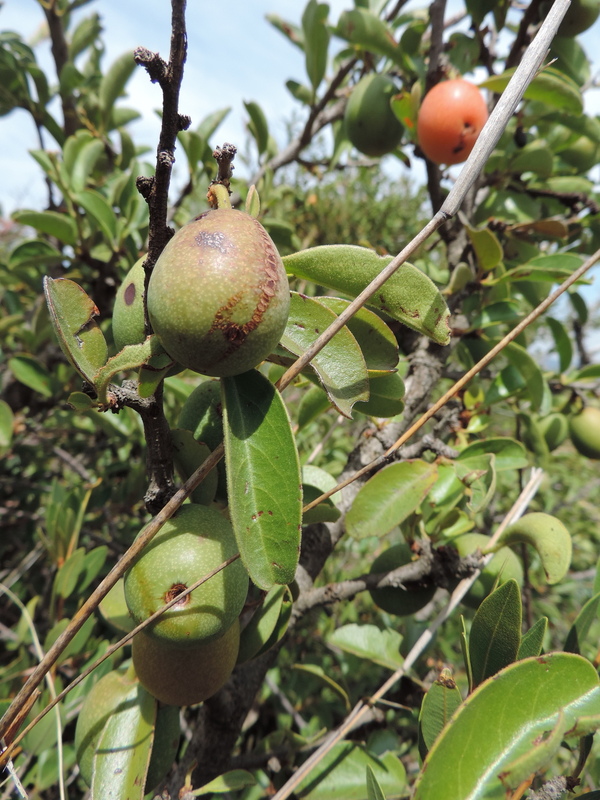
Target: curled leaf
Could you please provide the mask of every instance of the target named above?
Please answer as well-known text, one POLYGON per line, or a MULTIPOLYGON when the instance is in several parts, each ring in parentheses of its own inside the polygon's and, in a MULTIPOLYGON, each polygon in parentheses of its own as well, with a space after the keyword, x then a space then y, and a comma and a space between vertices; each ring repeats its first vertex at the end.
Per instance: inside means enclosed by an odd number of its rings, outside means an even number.
POLYGON ((531 545, 538 552, 548 583, 555 584, 563 578, 570 566, 572 550, 572 542, 570 533, 563 523, 554 516, 541 512, 533 512, 526 515, 505 530, 499 538, 494 548, 496 550, 505 545, 512 545, 518 543, 525 543, 531 545))

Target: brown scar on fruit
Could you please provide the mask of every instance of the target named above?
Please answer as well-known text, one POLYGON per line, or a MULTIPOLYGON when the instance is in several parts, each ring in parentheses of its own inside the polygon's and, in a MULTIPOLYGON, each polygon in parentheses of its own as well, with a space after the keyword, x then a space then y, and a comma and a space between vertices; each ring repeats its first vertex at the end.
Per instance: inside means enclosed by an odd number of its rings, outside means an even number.
POLYGON ((135 300, 136 294, 136 288, 135 283, 131 282, 126 288, 124 294, 124 301, 127 306, 129 306, 133 304, 135 300))
MULTIPOLYGON (((170 589, 165 592, 163 599, 165 604, 172 601, 188 588, 184 583, 177 583, 172 585, 170 589)), ((190 594, 187 594, 172 607, 175 608, 179 608, 187 605, 190 601, 190 594)))

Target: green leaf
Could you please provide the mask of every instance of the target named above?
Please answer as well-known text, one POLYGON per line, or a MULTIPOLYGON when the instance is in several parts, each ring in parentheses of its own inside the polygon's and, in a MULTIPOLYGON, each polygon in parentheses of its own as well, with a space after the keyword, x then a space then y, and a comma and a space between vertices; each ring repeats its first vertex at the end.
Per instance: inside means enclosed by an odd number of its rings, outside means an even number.
POLYGON ((493 453, 458 458, 454 463, 457 477, 469 490, 470 498, 468 505, 472 511, 477 512, 485 508, 491 500, 494 494, 496 486, 496 478, 495 457, 493 453))
POLYGON ((522 636, 517 657, 519 661, 532 656, 537 657, 542 653, 543 642, 548 626, 548 617, 542 617, 522 636))
MULTIPOLYGON (((553 107, 575 115, 580 115, 583 110, 583 103, 581 93, 577 84, 560 71, 552 67, 546 67, 534 77, 523 95, 526 99, 538 101, 553 107)), ((502 93, 516 69, 511 67, 500 75, 494 76, 483 81, 479 87, 487 88, 496 93, 502 93)))
POLYGON ((331 407, 331 403, 326 393, 322 390, 320 386, 310 386, 302 395, 299 406, 298 413, 298 424, 300 428, 304 427, 329 408, 331 407))
POLYGON ((53 211, 43 211, 43 212, 23 210, 13 212, 12 218, 17 222, 23 225, 27 225, 32 227, 39 232, 53 236, 60 241, 68 245, 75 246, 78 239, 77 225, 74 219, 68 215, 53 211))
POLYGON ((70 171, 71 173, 71 188, 76 192, 82 191, 85 187, 88 180, 96 164, 105 151, 105 144, 100 138, 93 138, 84 144, 79 150, 70 171))
POLYGON ((243 789, 256 784, 256 780, 252 774, 244 770, 238 769, 224 773, 198 789, 190 792, 190 796, 201 796, 205 794, 225 794, 243 789))
POLYGON ((323 667, 317 664, 307 663, 304 664, 296 663, 291 668, 297 671, 304 672, 315 677, 324 684, 342 699, 347 711, 350 711, 351 706, 347 692, 342 687, 342 686, 331 678, 323 667))
POLYGON ((139 685, 134 685, 132 690, 109 718, 106 723, 93 758, 93 776, 91 790, 91 800, 105 800, 109 798, 126 798, 130 800, 143 800, 145 783, 153 744, 157 701, 139 685))
POLYGON ((494 437, 488 439, 474 442, 466 447, 461 452, 458 459, 460 461, 478 456, 489 454, 494 454, 494 466, 497 471, 501 471, 513 469, 523 469, 527 467, 529 463, 524 446, 519 442, 511 438, 499 437, 494 437))
POLYGON ((116 101, 123 93, 126 85, 136 67, 132 52, 128 50, 117 58, 110 66, 102 78, 99 89, 99 99, 102 112, 106 121, 116 101))
POLYGON ((434 681, 424 697, 419 714, 419 750, 423 760, 436 740, 448 723, 451 716, 462 702, 461 694, 449 671, 444 668, 439 678, 434 681))
POLYGON ((572 543, 571 536, 568 530, 558 518, 542 512, 533 512, 525 515, 519 520, 506 528, 499 538, 493 550, 497 550, 504 545, 512 545, 516 543, 526 543, 533 547, 538 552, 548 583, 553 584, 558 583, 566 574, 570 566, 572 550, 572 543))
POLYGON ((597 593, 585 603, 579 612, 569 631, 563 648, 565 652, 581 653, 581 647, 589 632, 591 626, 598 616, 598 609, 600 605, 600 593, 597 593))
POLYGON ((479 230, 467 226, 466 230, 477 259, 477 261, 482 272, 488 272, 492 270, 502 262, 503 254, 503 249, 496 235, 487 228, 479 230))
POLYGON ((538 363, 534 357, 523 347, 515 342, 511 342, 505 347, 504 352, 509 361, 516 367, 523 379, 533 410, 539 410, 544 399, 546 388, 546 384, 538 363))
MULTIPOLYGON (((368 309, 363 307, 352 316, 346 325, 357 341, 362 351, 368 370, 375 370, 382 371, 395 369, 399 359, 399 348, 395 337, 388 325, 376 314, 368 309)), ((319 296, 317 300, 338 315, 344 311, 351 302, 341 298, 325 296, 319 296)))
POLYGON ((460 798, 464 800, 482 800, 489 797, 504 797, 509 787, 514 789, 531 774, 545 767, 559 748, 563 737, 577 737, 594 730, 600 725, 600 687, 596 671, 589 661, 576 655, 561 653, 552 653, 543 657, 526 659, 510 665, 482 684, 468 697, 430 751, 415 785, 414 800, 430 800, 434 798, 460 798), (477 758, 472 757, 476 746, 477 758))
POLYGON ((242 560, 254 582, 261 588, 268 590, 276 583, 287 584, 293 580, 298 562, 302 506, 300 466, 294 438, 285 406, 280 395, 262 374, 253 370, 237 376, 224 378, 222 382, 225 454, 230 514, 242 560))
POLYGON ((399 652, 403 637, 395 630, 389 627, 381 631, 376 625, 351 623, 340 627, 333 631, 327 638, 327 643, 331 646, 352 654, 360 658, 364 658, 394 671, 403 664, 403 659, 399 652))
POLYGON ((48 242, 40 239, 31 239, 24 241, 12 250, 9 257, 9 265, 11 269, 30 266, 41 266, 46 268, 50 268, 61 264, 65 258, 59 250, 48 242))
POLYGON ((32 356, 26 355, 19 355, 8 359, 8 366, 17 380, 43 396, 49 398, 54 394, 54 389, 52 376, 48 371, 37 359, 32 356))
POLYGON ((323 79, 327 64, 328 48, 330 36, 327 26, 329 7, 326 3, 320 3, 315 0, 310 0, 305 7, 302 19, 302 27, 304 35, 304 44, 306 71, 315 92, 323 79))
MULTIPOLYGON (((336 481, 331 475, 321 468, 311 465, 307 465, 302 468, 303 492, 303 501, 305 505, 311 502, 323 493, 333 489, 336 485, 336 481)), ((303 524, 308 524, 314 522, 333 522, 340 518, 341 512, 336 508, 330 498, 311 509, 303 513, 303 524)))
POLYGON ((256 102, 252 101, 248 102, 244 101, 244 105, 250 117, 249 129, 256 142, 259 154, 263 154, 267 148, 269 137, 269 131, 267 119, 261 107, 256 102))
MULTIPOLYGON (((433 282, 421 270, 406 262, 388 280, 385 285, 370 298, 367 304, 413 329, 428 336, 441 345, 450 342, 449 311, 443 298, 433 282)), ((355 297, 390 263, 392 257, 380 257, 373 250, 352 245, 328 245, 308 249, 282 257, 288 273, 355 297)))
POLYGON ((95 221, 109 244, 114 245, 117 234, 117 221, 115 213, 106 199, 99 192, 89 189, 80 192, 74 196, 74 201, 85 210, 87 216, 95 221))
POLYGON ((472 687, 475 687, 516 660, 521 640, 522 611, 520 589, 516 581, 512 579, 497 588, 483 600, 477 611, 473 620, 469 637, 469 657, 472 673, 472 687))
POLYGON ((73 366, 89 383, 93 383, 93 376, 107 362, 108 348, 103 334, 94 319, 100 313, 91 299, 79 285, 68 279, 44 277, 44 291, 53 327, 63 352, 73 366))
POLYGON ((73 593, 78 583, 83 564, 85 553, 85 548, 81 547, 76 549, 60 568, 55 576, 54 585, 54 591, 61 597, 66 599, 73 593))
POLYGON ((381 537, 398 525, 417 509, 437 480, 437 465, 420 460, 412 460, 393 464, 383 468, 365 483, 356 496, 352 506, 345 517, 347 533, 356 540, 375 535, 381 537))
POLYGON ((385 796, 372 768, 371 765, 367 764, 366 771, 367 800, 386 800, 385 796))
POLYGON ((14 416, 11 408, 5 400, 0 400, 0 456, 2 456, 10 449, 13 437, 14 416))
POLYGON ((354 742, 341 742, 334 745, 331 749, 300 784, 294 794, 301 800, 367 800, 367 791, 365 777, 367 767, 371 767, 383 792, 393 797, 397 797, 402 788, 406 787, 406 773, 401 761, 390 751, 379 757, 370 752, 365 746, 354 742))
POLYGON ((569 367, 573 357, 573 345, 569 334, 562 322, 551 317, 545 317, 545 320, 549 327, 555 342, 555 351, 559 358, 559 372, 565 372, 569 367))
POLYGON ((396 372, 382 375, 369 375, 369 399, 364 402, 355 403, 354 410, 366 415, 384 418, 390 418, 402 413, 404 406, 405 385, 401 377, 396 372))
POLYGON ((269 590, 262 602, 241 632, 240 645, 238 656, 238 663, 243 663, 253 658, 259 653, 269 640, 275 629, 278 620, 281 614, 284 600, 288 587, 277 585, 269 590))
POLYGON ((163 348, 155 334, 151 334, 142 343, 134 345, 127 345, 114 356, 109 359, 94 375, 90 382, 95 386, 99 402, 103 405, 108 404, 108 389, 111 382, 118 373, 139 368, 143 364, 149 361, 152 356, 164 353, 163 348))
POLYGON ((266 19, 293 44, 303 51, 304 51, 304 37, 303 30, 297 25, 289 21, 282 18, 278 15, 273 13, 265 14, 266 19))
POLYGON ((339 37, 360 48, 390 58, 396 63, 402 63, 402 56, 397 43, 390 29, 383 20, 371 11, 363 7, 341 12, 335 33, 339 37))
POLYGON ((581 266, 582 258, 574 254, 562 253, 561 254, 545 255, 537 257, 507 271, 497 277, 493 276, 483 281, 486 285, 509 283, 517 281, 553 282, 561 282, 581 266))
MULTIPOLYGON (((333 338, 311 361, 311 365, 322 383, 332 404, 346 417, 351 417, 352 407, 356 402, 369 399, 369 383, 365 361, 357 341, 345 325, 333 338)), ((285 331, 281 339, 282 346, 296 355, 302 355, 326 328, 336 319, 336 315, 317 300, 292 291, 289 315, 285 331)))
MULTIPOLYGON (((187 480, 208 457, 211 451, 205 443, 196 440, 192 431, 181 428, 173 428, 171 431, 174 465, 182 480, 187 480)), ((217 492, 218 478, 217 468, 213 468, 190 495, 192 502, 210 506, 217 492)))

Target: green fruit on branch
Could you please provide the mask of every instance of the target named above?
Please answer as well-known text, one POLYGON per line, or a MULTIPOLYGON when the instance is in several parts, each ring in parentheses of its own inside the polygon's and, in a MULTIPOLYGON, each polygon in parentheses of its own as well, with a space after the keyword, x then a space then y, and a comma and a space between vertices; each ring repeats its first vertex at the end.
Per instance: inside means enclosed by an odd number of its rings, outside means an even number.
MULTIPOLYGON (((435 585, 412 585, 408 584, 406 588, 391 586, 369 590, 373 601, 379 608, 391 614, 402 616, 414 614, 425 606, 434 596, 436 589, 435 585)), ((412 551, 405 541, 388 548, 375 559, 370 570, 371 574, 385 573, 411 562, 412 558, 412 551)))
POLYGON ((600 459, 600 408, 588 406, 579 413, 570 418, 569 429, 571 441, 578 452, 587 457, 593 459, 600 459))
POLYGON ((350 141, 357 150, 366 155, 375 157, 382 156, 394 150, 400 143, 404 129, 390 107, 390 101, 397 89, 392 79, 384 75, 371 73, 364 76, 354 88, 346 106, 345 117, 346 132, 350 141))
POLYGON ((239 374, 256 366, 274 350, 284 332, 289 312, 290 295, 286 272, 276 247, 262 225, 247 213, 228 208, 219 208, 205 212, 179 230, 166 246, 154 267, 148 289, 147 305, 151 324, 162 345, 172 358, 188 368, 207 375, 228 376, 239 374))
MULTIPOLYGON (((572 37, 578 35, 587 30, 594 24, 600 15, 600 0, 572 0, 558 29, 558 36, 567 37, 572 37)), ((546 13, 551 4, 546 4, 547 8, 546 13)))
POLYGON ((142 256, 131 268, 117 291, 113 311, 112 322, 113 336, 116 346, 119 351, 128 345, 134 345, 143 342, 146 336, 144 316, 144 297, 145 271, 143 265, 146 256, 142 256))
MULTIPOLYGON (((465 597, 462 602, 469 607, 478 608, 481 603, 496 587, 511 579, 516 580, 519 585, 523 585, 524 575, 522 564, 514 552, 508 547, 503 547, 495 553, 489 563, 485 567, 465 597)), ((478 550, 484 550, 489 544, 490 538, 484 534, 472 533, 465 533, 451 540, 451 544, 455 547, 461 557, 465 557, 474 553, 478 550)))
POLYGON ((220 638, 191 647, 182 648, 161 642, 141 631, 133 638, 132 649, 133 662, 137 676, 147 691, 163 703, 173 706, 184 706, 197 704, 212 696, 223 686, 230 676, 236 663, 239 648, 240 634, 239 620, 236 619, 230 627, 220 638))
MULTIPOLYGON (((132 704, 138 702, 139 694, 146 691, 140 684, 132 670, 120 670, 107 673, 95 684, 87 695, 77 720, 75 735, 75 743, 76 755, 81 775, 88 785, 92 785, 94 758, 106 724, 113 716, 130 709, 132 704)), ((177 752, 180 734, 179 710, 172 706, 160 706, 157 710, 153 744, 150 761, 146 778, 145 793, 152 791, 162 780, 171 768, 177 752)))
POLYGON ((553 412, 539 420, 539 426, 548 448, 551 452, 561 445, 567 438, 569 434, 569 428, 568 421, 565 415, 558 412, 553 412))
MULTIPOLYGON (((184 504, 173 518, 169 519, 143 551, 138 559, 125 575, 125 596, 129 612, 138 625, 198 580, 238 552, 231 522, 213 508, 195 504, 184 504)), ((248 586, 248 576, 241 562, 238 558, 185 597, 162 615, 146 629, 149 635, 179 647, 191 646, 222 636, 240 614, 245 602, 248 586)))

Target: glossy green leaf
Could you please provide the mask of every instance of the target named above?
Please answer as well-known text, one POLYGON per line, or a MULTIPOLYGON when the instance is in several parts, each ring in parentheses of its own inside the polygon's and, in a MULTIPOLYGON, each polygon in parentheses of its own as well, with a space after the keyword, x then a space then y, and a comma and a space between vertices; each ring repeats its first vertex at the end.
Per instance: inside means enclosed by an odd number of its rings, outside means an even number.
POLYGON ((224 378, 222 382, 225 454, 230 514, 242 560, 252 579, 259 587, 268 590, 276 583, 287 584, 293 580, 299 555, 302 503, 299 459, 286 408, 279 393, 261 373, 253 370, 237 376, 224 378))
POLYGON ((406 773, 401 761, 391 751, 378 758, 363 745, 353 742, 341 742, 334 745, 331 749, 300 784, 294 793, 299 800, 367 800, 367 790, 365 778, 367 766, 370 766, 383 792, 391 797, 397 796, 406 785, 406 773))
POLYGON ((91 790, 91 800, 107 800, 107 798, 127 798, 127 800, 143 800, 145 783, 153 744, 157 701, 139 685, 135 684, 131 691, 107 721, 95 752, 93 762, 93 776, 91 790))
POLYGON ((367 401, 355 403, 354 409, 359 412, 373 417, 389 418, 401 414, 404 409, 404 402, 405 386, 401 377, 396 372, 382 375, 369 376, 369 385, 370 395, 367 401))
POLYGON ((256 780, 253 775, 245 770, 237 769, 239 770, 232 770, 221 775, 199 788, 189 793, 190 796, 202 796, 206 794, 225 794, 237 791, 256 784, 256 780))
POLYGON ((380 629, 376 625, 351 623, 340 627, 333 631, 327 638, 327 643, 331 646, 337 648, 361 658, 367 659, 395 671, 404 662, 400 652, 402 638, 400 634, 392 628, 380 629))
POLYGON ((0 456, 4 455, 10 448, 12 442, 13 436, 14 416, 11 408, 5 400, 0 400, 0 456))
POLYGON ((106 117, 113 107, 116 101, 123 93, 126 85, 129 79, 136 68, 136 63, 130 50, 128 50, 117 58, 110 66, 102 78, 99 88, 98 94, 101 107, 106 117))
POLYGON ((552 653, 543 657, 526 659, 510 665, 482 684, 468 697, 430 751, 415 785, 414 800, 430 800, 434 798, 460 798, 464 800, 482 800, 489 797, 504 797, 508 787, 515 789, 528 776, 546 766, 560 746, 563 737, 576 737, 600 727, 600 687, 596 671, 590 662, 576 655, 561 653, 552 653))
POLYGON ((483 600, 474 617, 469 636, 469 657, 472 674, 472 686, 475 687, 516 660, 521 640, 522 610, 520 588, 516 581, 511 579, 497 588, 483 600))
POLYGON ((328 49, 330 35, 327 25, 329 6, 325 3, 320 3, 315 0, 309 0, 304 10, 302 18, 302 27, 304 35, 305 62, 307 74, 315 91, 316 91, 324 77, 327 65, 328 49))
POLYGON ((74 410, 79 412, 91 410, 98 407, 98 402, 88 395, 82 392, 72 392, 67 399, 67 404, 74 410))
POLYGON ((7 365, 15 377, 19 382, 45 397, 52 397, 54 390, 52 375, 48 371, 37 359, 29 355, 18 355, 8 359, 7 365))
POLYGON ((267 148, 269 137, 269 131, 267 119, 262 109, 259 104, 253 101, 244 101, 244 105, 249 116, 250 120, 248 127, 256 142, 259 154, 264 153, 267 148))
POLYGON ((499 301, 483 308, 479 314, 471 320, 469 330, 480 330, 496 325, 508 323, 513 325, 520 321, 522 314, 521 308, 516 302, 510 301, 499 301))
MULTIPOLYGON (((311 465, 305 465, 302 469, 303 491, 303 501, 305 505, 311 502, 323 493, 333 489, 336 485, 336 481, 331 475, 321 468, 311 465)), ((331 498, 320 503, 315 507, 303 513, 303 525, 315 522, 333 522, 340 518, 341 513, 335 506, 331 498)))
POLYGON ((494 466, 497 471, 502 471, 512 469, 525 469, 529 464, 524 446, 519 442, 514 439, 502 437, 494 437, 483 440, 474 442, 463 449, 458 458, 459 461, 487 454, 494 454, 494 466))
MULTIPOLYGON (((369 396, 369 384, 366 364, 358 343, 347 327, 343 327, 323 349, 311 360, 311 365, 322 383, 330 400, 342 415, 350 417, 353 405, 359 401, 367 400, 369 396)), ((325 329, 336 319, 336 315, 317 300, 297 293, 292 293, 288 321, 281 342, 282 346, 295 355, 302 355, 325 329)))
POLYGON ((73 246, 77 243, 78 237, 77 225, 74 219, 68 215, 53 211, 41 211, 43 212, 24 210, 20 210, 13 213, 12 218, 20 224, 29 226, 41 233, 47 234, 54 237, 65 244, 73 246))
POLYGON ((383 468, 365 483, 356 496, 352 506, 345 517, 347 533, 352 537, 358 539, 370 536, 382 536, 398 525, 418 508, 437 479, 437 465, 420 460, 412 460, 392 464, 383 468))
POLYGON ((73 592, 78 583, 83 564, 85 553, 85 548, 81 547, 76 549, 62 565, 57 572, 55 578, 53 586, 54 592, 59 596, 63 598, 68 598, 73 592))
POLYGON ((316 678, 340 697, 346 707, 346 711, 350 711, 351 706, 347 692, 343 689, 341 685, 332 679, 321 665, 309 663, 302 664, 296 662, 291 668, 297 671, 303 672, 316 678))
POLYGON ((75 192, 79 192, 84 189, 93 170, 101 156, 105 153, 105 144, 100 138, 93 138, 85 143, 78 153, 71 170, 71 187, 75 192))
POLYGON ((582 258, 574 254, 562 253, 560 254, 546 255, 537 257, 525 263, 506 271, 502 275, 486 279, 482 282, 490 285, 508 283, 519 281, 550 282, 548 283, 561 282, 581 266, 582 258))
POLYGON ((511 364, 501 370, 495 377, 485 395, 484 401, 484 405, 492 405, 495 403, 503 401, 512 396, 520 394, 526 387, 525 381, 518 369, 511 364))
MULTIPOLYGON (((389 279, 383 287, 370 298, 368 305, 405 324, 417 332, 425 334, 441 345, 450 342, 449 311, 442 296, 433 282, 421 270, 406 262, 389 279)), ((288 273, 355 297, 390 263, 392 257, 380 257, 373 250, 352 245, 328 245, 307 249, 284 257, 283 260, 288 273)))
MULTIPOLYGON (((399 348, 395 337, 387 324, 376 314, 368 309, 363 307, 353 315, 346 325, 360 345, 368 370, 392 370, 396 368, 399 358, 399 348)), ((325 296, 319 296, 317 300, 338 315, 349 305, 350 301, 340 298, 325 296)))
POLYGON ((24 241, 12 250, 9 256, 9 264, 11 269, 29 266, 41 266, 48 268, 55 266, 64 261, 64 255, 55 247, 45 240, 37 239, 31 239, 24 241))
MULTIPOLYGON (((581 114, 583 110, 583 103, 581 93, 577 84, 557 69, 550 67, 544 67, 533 79, 525 91, 524 98, 537 101, 572 114, 581 114)), ((511 68, 498 75, 494 76, 485 80, 479 85, 497 93, 502 93, 516 69, 511 68)))
POLYGON ((488 272, 496 267, 501 263, 503 256, 503 249, 496 235, 489 228, 484 228, 479 230, 467 226, 466 231, 474 251, 479 267, 482 272, 488 272))
POLYGON ((245 212, 257 219, 260 212, 260 198, 256 187, 253 183, 248 190, 245 202, 245 212))
POLYGON ((331 402, 325 392, 318 386, 312 386, 303 392, 299 405, 298 412, 298 426, 302 428, 318 417, 331 406, 331 402))
POLYGON ((513 366, 517 368, 523 379, 533 410, 539 410, 542 405, 546 389, 546 384, 537 360, 523 347, 515 342, 511 342, 504 348, 504 353, 513 366))
POLYGON ((107 362, 108 349, 104 336, 94 318, 100 313, 91 299, 79 285, 68 279, 55 279, 44 277, 44 290, 52 324, 63 353, 83 378, 92 384, 94 374, 107 362))
POLYGON ((498 550, 501 546, 519 543, 525 543, 531 546, 538 552, 548 583, 554 584, 560 581, 566 574, 571 563, 572 545, 571 536, 567 528, 558 518, 542 512, 533 512, 525 515, 519 520, 506 528, 501 535, 494 549, 498 550))
POLYGON ((336 35, 354 45, 371 52, 388 57, 397 63, 401 58, 398 45, 391 31, 383 20, 373 12, 365 8, 355 8, 351 10, 343 11, 339 18, 336 30, 336 35))
POLYGON ((288 587, 277 585, 269 590, 262 602, 241 632, 240 645, 238 656, 238 663, 243 663, 255 657, 269 640, 274 631, 282 610, 284 600, 288 587))
POLYGON ((485 508, 493 497, 496 487, 496 477, 495 458, 494 454, 482 454, 459 458, 454 463, 457 476, 468 489, 467 493, 470 497, 468 505, 472 511, 477 512, 485 508))
POLYGON ((265 18, 292 43, 301 50, 304 50, 304 34, 302 29, 294 23, 284 19, 278 15, 273 13, 265 14, 265 18))
POLYGON ((149 359, 140 367, 138 377, 138 392, 141 398, 147 398, 155 393, 160 383, 172 372, 174 368, 177 369, 176 363, 164 350, 157 340, 153 345, 153 353, 149 359))
POLYGON ((93 219, 103 234, 107 242, 111 244, 115 242, 117 234, 117 221, 115 213, 108 202, 99 192, 89 189, 85 189, 74 196, 74 201, 85 210, 87 217, 93 219))
POLYGON ((515 156, 511 159, 509 168, 511 172, 519 173, 524 172, 533 173, 541 178, 547 178, 551 176, 553 169, 553 153, 551 148, 543 141, 538 140, 529 143, 519 150, 515 156))
MULTIPOLYGON (((197 470, 210 454, 210 448, 204 443, 196 440, 192 431, 181 428, 173 428, 171 432, 174 465, 181 479, 185 481, 197 470)), ((218 479, 218 472, 215 466, 190 495, 192 502, 206 505, 210 505, 214 499, 217 491, 218 479)))
POLYGON ((419 715, 419 750, 423 760, 449 721, 451 716, 462 702, 461 694, 449 671, 445 668, 437 679, 433 682, 423 699, 419 715))
POLYGON ((573 358, 573 344, 570 336, 563 323, 558 320, 551 317, 546 317, 545 320, 549 327, 553 337, 555 345, 554 349, 559 358, 559 368, 560 372, 565 372, 569 367, 573 358))
POLYGON ((522 637, 517 656, 517 660, 521 660, 530 657, 536 657, 540 655, 543 647, 543 643, 548 626, 548 617, 541 617, 522 637))
POLYGON ((366 778, 367 800, 386 800, 385 796, 372 768, 371 765, 367 765, 366 770, 366 778))
POLYGON ((600 606, 600 593, 597 593, 585 603, 579 612, 569 631, 563 648, 565 652, 580 653, 582 646, 588 634, 592 624, 598 617, 598 610, 600 606))
POLYGON ((311 105, 313 98, 313 92, 309 87, 294 80, 288 79, 285 84, 288 90, 296 100, 306 105, 311 105))

